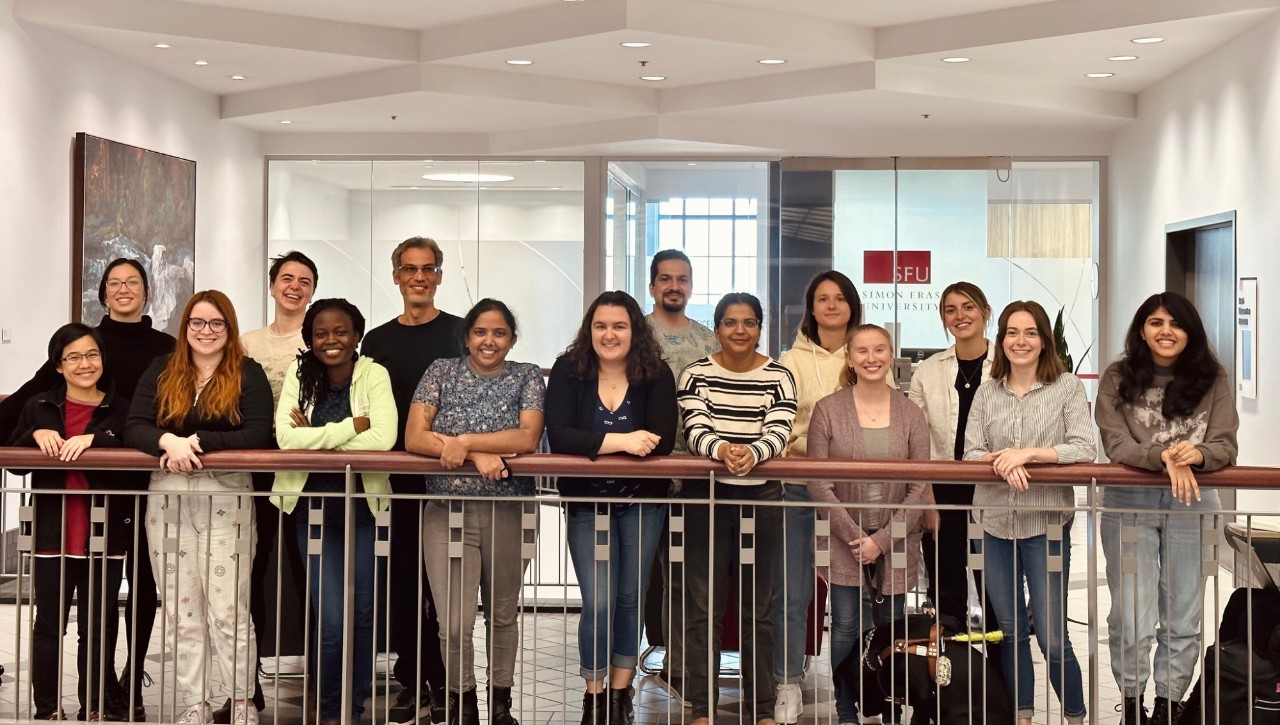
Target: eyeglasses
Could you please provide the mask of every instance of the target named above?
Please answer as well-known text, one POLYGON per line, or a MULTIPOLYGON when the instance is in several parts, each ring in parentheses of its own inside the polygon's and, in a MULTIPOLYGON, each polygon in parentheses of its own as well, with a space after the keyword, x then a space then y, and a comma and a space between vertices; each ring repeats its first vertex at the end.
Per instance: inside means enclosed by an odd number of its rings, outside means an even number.
POLYGON ((427 276, 438 274, 442 271, 442 267, 436 264, 418 265, 403 264, 396 268, 396 271, 411 278, 416 276, 420 271, 427 276))
POLYGON ((72 353, 61 358, 61 362, 74 365, 78 364, 82 361, 87 361, 91 363, 97 363, 101 358, 101 353, 97 350, 92 350, 85 353, 72 353))
POLYGON ((135 276, 123 280, 113 279, 106 282, 106 289, 110 291, 116 291, 122 286, 126 286, 131 289, 136 290, 143 287, 143 280, 139 277, 135 276))
POLYGON ((200 318, 188 318, 187 323, 188 329, 194 332, 203 331, 206 327, 214 333, 220 333, 226 330, 227 322, 225 319, 217 319, 207 320, 200 318))
POLYGON ((747 330, 753 330, 759 327, 760 321, 755 318, 747 318, 742 320, 732 319, 722 319, 720 325, 724 328, 730 330, 736 329, 740 326, 747 330))

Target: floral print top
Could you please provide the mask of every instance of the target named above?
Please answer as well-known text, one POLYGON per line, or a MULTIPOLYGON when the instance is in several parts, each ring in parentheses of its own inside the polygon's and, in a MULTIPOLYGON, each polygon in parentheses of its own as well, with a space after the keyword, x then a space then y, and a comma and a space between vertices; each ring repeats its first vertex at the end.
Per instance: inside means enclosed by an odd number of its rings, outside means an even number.
MULTIPOLYGON (((432 431, 451 436, 499 431, 518 428, 520 412, 527 410, 543 411, 545 387, 540 367, 529 363, 509 362, 501 372, 491 377, 477 375, 468 364, 466 357, 435 360, 426 371, 414 394, 412 403, 423 403, 438 410, 432 424, 432 431)), ((534 495, 536 482, 532 476, 513 476, 493 482, 477 475, 426 475, 426 493, 472 496, 534 495)))

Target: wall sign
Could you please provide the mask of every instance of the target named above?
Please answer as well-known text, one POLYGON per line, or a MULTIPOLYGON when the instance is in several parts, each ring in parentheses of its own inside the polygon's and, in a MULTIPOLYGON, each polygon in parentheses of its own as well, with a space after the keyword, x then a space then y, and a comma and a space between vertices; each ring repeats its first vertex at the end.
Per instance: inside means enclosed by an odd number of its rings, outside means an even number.
POLYGON ((1237 284, 1236 373, 1237 386, 1241 397, 1247 399, 1257 399, 1258 342, 1257 277, 1240 277, 1237 284))

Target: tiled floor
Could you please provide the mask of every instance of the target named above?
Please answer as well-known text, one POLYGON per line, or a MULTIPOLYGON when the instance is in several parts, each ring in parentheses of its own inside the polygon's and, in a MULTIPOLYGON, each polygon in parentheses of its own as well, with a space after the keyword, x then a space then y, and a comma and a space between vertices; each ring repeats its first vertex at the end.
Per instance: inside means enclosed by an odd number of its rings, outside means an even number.
MULTIPOLYGON (((576 615, 539 613, 525 615, 522 634, 525 648, 517 673, 516 715, 523 725, 546 725, 580 722, 583 685, 577 671, 576 615)), ((1094 680, 1091 723, 1118 723, 1117 706, 1121 698, 1111 675, 1106 635, 1106 617, 1109 601, 1104 575, 1099 570, 1096 605, 1096 635, 1091 641, 1087 625, 1070 624, 1070 634, 1085 676, 1087 694, 1094 680)), ((27 649, 29 607, 0 606, 0 662, 6 670, 0 685, 0 718, 27 719, 27 672, 14 652, 27 649), (14 684, 21 674, 21 693, 14 684)), ((300 657, 266 661, 267 670, 285 675, 274 682, 269 674, 263 682, 269 700, 261 722, 287 725, 304 722, 301 715, 304 697, 298 673, 300 657)), ((636 720, 641 723, 679 723, 687 721, 689 711, 670 695, 663 682, 656 676, 640 676, 636 682, 636 720)), ((804 686, 805 702, 801 723, 835 724, 827 659, 823 656, 812 659, 804 686)), ((1088 537, 1084 517, 1077 517, 1069 607, 1071 619, 1084 623, 1090 615, 1087 552, 1083 543, 1088 537)), ((154 654, 147 668, 157 681, 143 691, 150 721, 173 721, 172 683, 160 682, 161 662, 154 654)), ((1037 660, 1037 723, 1061 723, 1055 698, 1045 682, 1043 663, 1037 660)), ((383 723, 391 700, 398 694, 398 687, 382 674, 376 694, 366 710, 364 722, 383 723)), ((722 681, 720 712, 722 722, 737 722, 737 691, 733 680, 722 681)), ((1230 573, 1223 571, 1217 579, 1220 597, 1215 604, 1212 586, 1206 597, 1206 612, 1220 611, 1232 589, 1230 573)), ((75 713, 74 680, 69 676, 64 683, 64 707, 75 713)), ((66 662, 74 662, 76 640, 73 633, 65 639, 66 662)), ((1216 617, 1205 624, 1210 631, 1217 625, 1216 617)), ((477 642, 483 638, 483 626, 477 627, 477 642)), ((380 661, 379 672, 386 672, 386 661, 380 661)), ((123 651, 116 661, 124 662, 123 651)), ((482 711, 484 691, 481 685, 482 711)))

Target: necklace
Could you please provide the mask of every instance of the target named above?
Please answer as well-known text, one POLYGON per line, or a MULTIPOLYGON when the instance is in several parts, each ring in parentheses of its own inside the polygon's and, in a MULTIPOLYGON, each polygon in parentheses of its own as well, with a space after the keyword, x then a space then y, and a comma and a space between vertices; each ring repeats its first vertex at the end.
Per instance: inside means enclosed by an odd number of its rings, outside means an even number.
POLYGON ((617 384, 610 382, 607 376, 602 373, 601 372, 600 377, 601 382, 608 383, 611 390, 617 390, 617 384))
POLYGON ((892 400, 886 401, 876 414, 872 415, 870 406, 858 400, 855 394, 855 404, 860 414, 865 415, 870 422, 874 423, 878 422, 879 418, 886 414, 891 406, 892 400))
POLYGON ((985 354, 979 359, 968 361, 962 361, 958 360, 959 366, 959 373, 964 383, 964 389, 970 389, 973 379, 981 374, 982 366, 982 362, 985 358, 985 354), (966 374, 963 363, 977 363, 972 374, 966 374))

